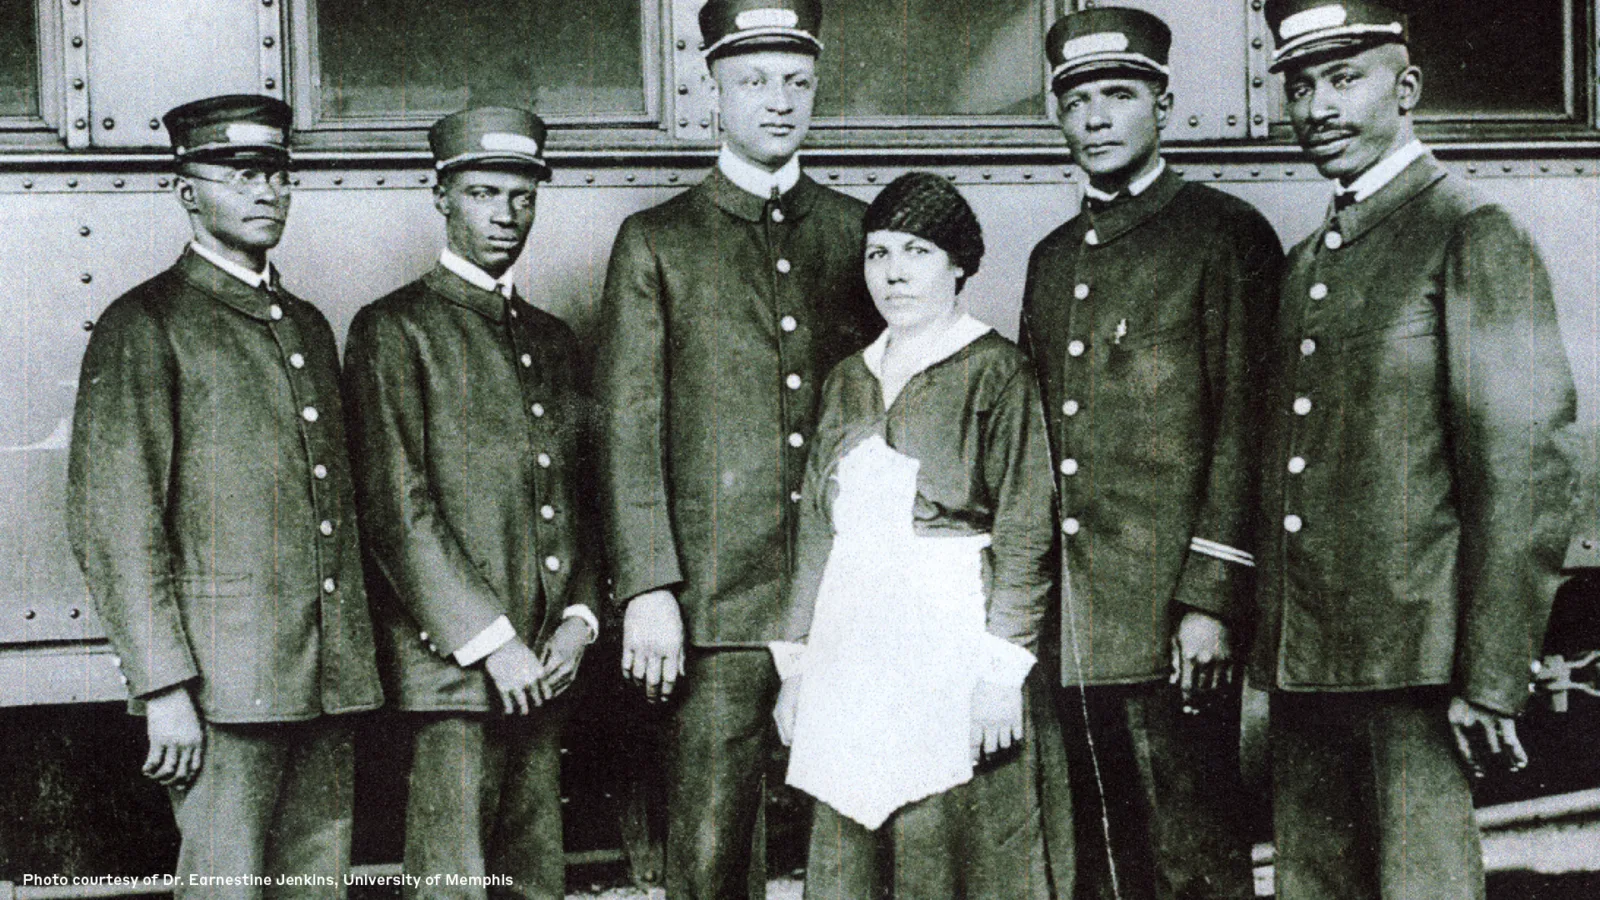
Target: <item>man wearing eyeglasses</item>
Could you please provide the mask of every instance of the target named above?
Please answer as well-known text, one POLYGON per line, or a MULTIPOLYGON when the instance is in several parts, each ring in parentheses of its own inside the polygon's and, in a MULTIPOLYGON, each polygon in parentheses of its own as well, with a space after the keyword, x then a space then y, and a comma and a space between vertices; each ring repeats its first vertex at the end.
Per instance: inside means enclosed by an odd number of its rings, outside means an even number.
POLYGON ((70 538, 129 691, 132 711, 145 714, 150 742, 143 773, 168 787, 180 834, 177 897, 246 896, 284 875, 308 895, 343 896, 352 818, 352 746, 347 714, 380 705, 342 422, 337 351, 332 331, 320 311, 284 290, 266 256, 282 236, 290 205, 288 105, 269 97, 230 95, 184 104, 163 117, 175 147, 177 195, 195 236, 174 266, 115 300, 94 326, 80 377, 69 466, 68 523, 70 538))

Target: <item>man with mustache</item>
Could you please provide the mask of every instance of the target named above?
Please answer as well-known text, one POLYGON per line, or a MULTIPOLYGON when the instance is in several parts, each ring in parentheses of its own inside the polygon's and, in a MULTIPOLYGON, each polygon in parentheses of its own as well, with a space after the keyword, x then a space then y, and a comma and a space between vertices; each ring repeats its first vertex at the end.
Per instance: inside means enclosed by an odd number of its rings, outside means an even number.
POLYGON ((823 380, 833 365, 864 345, 883 327, 867 296, 861 273, 863 203, 819 185, 801 173, 796 153, 809 128, 816 93, 821 9, 818 0, 710 0, 698 14, 707 58, 715 82, 724 142, 716 167, 700 184, 665 203, 630 217, 616 238, 604 293, 597 381, 601 412, 602 485, 617 599, 625 605, 622 668, 653 699, 670 697, 666 882, 669 897, 722 899, 745 894, 779 679, 765 644, 784 637, 786 583, 793 566, 801 480, 823 380))
POLYGON ((342 897, 350 853, 353 753, 348 714, 381 704, 343 432, 336 339, 321 312, 284 290, 266 256, 282 237, 290 206, 289 106, 271 97, 228 94, 183 104, 164 115, 177 163, 174 190, 192 225, 194 239, 173 267, 116 299, 96 323, 82 364, 70 454, 67 511, 70 537, 136 712, 146 716, 150 742, 143 773, 168 787, 181 837, 175 894, 180 897, 260 896, 250 879, 311 876, 301 895, 342 897))
MULTIPOLYGON (((589 606, 595 589, 593 521, 578 488, 590 480, 582 452, 589 408, 580 386, 576 341, 569 326, 526 302, 512 286, 512 270, 534 222, 538 184, 550 178, 543 120, 523 109, 479 106, 440 119, 428 134, 438 174, 434 205, 445 218, 447 245, 429 274, 362 309, 352 324, 346 355, 346 383, 358 493, 370 556, 384 578, 374 586, 374 609, 392 704, 408 714, 413 751, 406 819, 405 871, 420 877, 443 874, 500 877, 517 897, 561 899, 565 888, 560 791, 560 739, 568 705, 563 698, 600 626, 589 606)), ((485 897, 485 887, 477 883, 445 892, 451 897, 485 897)), ((423 887, 420 896, 440 896, 440 889, 423 887)))
POLYGON ((1283 257, 1278 237, 1260 213, 1242 200, 1182 179, 1161 160, 1160 135, 1175 102, 1168 90, 1170 31, 1161 19, 1137 9, 1103 7, 1067 15, 1052 28, 1046 41, 1062 129, 1075 161, 1089 177, 1083 210, 1044 239, 1033 252, 1023 303, 1022 338, 1039 372, 1060 493, 1061 663, 1057 710, 1068 753, 1066 768, 1049 767, 1052 844, 1077 844, 1078 897, 1241 898, 1252 896, 1248 830, 1237 815, 1239 696, 1232 650, 1249 620, 1254 544, 1245 523, 1253 503, 1261 335, 1268 329, 1283 257), (1071 814, 1059 802, 1070 774, 1071 814))
POLYGON ((1272 69, 1282 73, 1296 137, 1321 174, 1337 183, 1326 221, 1293 250, 1283 287, 1266 407, 1259 620, 1250 677, 1271 691, 1270 731, 1278 898, 1482 898, 1485 887, 1468 773, 1521 768, 1527 760, 1512 721, 1529 696, 1530 663, 1538 656, 1570 528, 1573 467, 1557 436, 1574 418, 1575 394, 1546 271, 1536 248, 1508 214, 1448 173, 1413 135, 1423 73, 1409 62, 1407 18, 1387 6, 1365 0, 1267 0, 1266 15, 1277 42, 1272 69))

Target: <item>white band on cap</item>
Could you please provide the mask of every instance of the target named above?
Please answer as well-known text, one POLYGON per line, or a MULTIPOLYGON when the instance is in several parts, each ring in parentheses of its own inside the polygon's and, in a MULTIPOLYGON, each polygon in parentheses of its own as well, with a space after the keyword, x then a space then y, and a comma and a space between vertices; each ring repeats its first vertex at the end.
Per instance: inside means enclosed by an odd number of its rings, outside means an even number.
POLYGON ((1164 77, 1170 78, 1170 67, 1159 63, 1149 57, 1135 53, 1112 53, 1108 52, 1084 56, 1066 61, 1055 67, 1051 73, 1052 81, 1073 70, 1102 63, 1122 63, 1158 73, 1164 77))
POLYGON ((530 137, 518 134, 499 132, 492 132, 481 135, 479 143, 484 150, 502 152, 513 152, 535 157, 540 156, 540 147, 537 141, 530 137))
POLYGON ((778 27, 774 26, 739 31, 727 35, 706 47, 703 53, 708 57, 719 49, 730 44, 761 37, 778 36, 790 37, 813 46, 820 52, 824 47, 824 43, 808 32, 797 28, 778 27))
POLYGON ((1280 39, 1287 41, 1313 31, 1319 31, 1344 25, 1348 20, 1348 12, 1343 5, 1334 4, 1325 6, 1316 7, 1288 16, 1280 23, 1279 30, 1280 39))
POLYGON ((1109 53, 1122 53, 1130 46, 1130 40, 1126 34, 1118 32, 1103 32, 1080 36, 1069 40, 1064 43, 1061 50, 1063 61, 1074 61, 1077 57, 1109 53))
POLYGON ((1274 51, 1273 58, 1274 63, 1280 62, 1287 56, 1304 46, 1314 43, 1341 38, 1359 38, 1375 36, 1398 37, 1404 35, 1404 28, 1399 22, 1380 25, 1348 25, 1305 34, 1284 43, 1274 51))
POLYGON ((225 130, 227 141, 231 143, 251 144, 260 143, 271 143, 280 144, 284 143, 284 135, 282 129, 268 125, 257 123, 241 123, 228 123, 225 130))
POLYGON ((794 10, 779 8, 758 8, 739 12, 735 18, 735 24, 738 29, 743 30, 762 28, 795 28, 799 22, 799 16, 794 10))

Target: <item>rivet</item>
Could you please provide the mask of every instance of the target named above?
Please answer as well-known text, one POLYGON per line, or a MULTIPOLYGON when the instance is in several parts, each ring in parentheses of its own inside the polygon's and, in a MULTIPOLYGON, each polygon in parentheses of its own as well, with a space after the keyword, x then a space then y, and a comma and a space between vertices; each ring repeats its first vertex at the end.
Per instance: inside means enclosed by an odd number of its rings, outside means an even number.
POLYGON ((125 179, 120 177, 113 180, 113 186, 116 188, 120 188, 125 187, 126 183, 125 179))
POLYGON ((301 184, 301 178, 297 176, 291 178, 291 185, 298 188, 301 184))
POLYGON ((1581 543, 1582 548, 1588 550, 1594 548, 1595 542, 1591 539, 1583 539, 1581 543))
POLYGON ((1541 173, 1549 173, 1550 169, 1549 165, 1545 164, 1539 166, 1541 173))
POLYGON ((66 180, 66 184, 68 188, 76 188, 79 183, 78 179, 74 178, 66 180))
POLYGON ((1174 167, 1173 170, 1175 175, 1179 177, 1183 177, 1186 171, 1186 169, 1179 167, 1174 167))
POLYGON ((1198 127, 1200 123, 1200 117, 1197 115, 1193 115, 1189 118, 1188 123, 1190 127, 1198 127))
POLYGON ((1227 118, 1227 123, 1230 127, 1238 124, 1238 115, 1229 115, 1227 118))
POLYGON ((263 38, 262 43, 264 47, 269 48, 273 47, 275 44, 275 39, 270 35, 263 38))
POLYGON ((673 172, 669 173, 667 177, 669 182, 676 183, 679 179, 679 173, 673 172))
POLYGON ((868 173, 866 176, 866 180, 870 183, 875 183, 878 177, 876 173, 868 173))
POLYGON ((29 609, 24 612, 24 618, 27 620, 31 620, 37 618, 37 613, 34 609, 29 609))
POLYGON ((78 619, 81 615, 81 609, 74 607, 69 610, 69 618, 74 619, 78 619))
POLYGON ((1476 174, 1479 169, 1475 166, 1469 166, 1467 170, 1469 174, 1476 174))
POLYGON ((1223 177, 1224 171, 1222 167, 1215 167, 1212 174, 1214 178, 1219 178, 1219 179, 1223 177))
POLYGON ((93 330, 94 326, 94 322, 91 320, 85 320, 81 326, 85 332, 89 332, 93 330))
POLYGON ((273 0, 262 0, 263 7, 268 7, 272 6, 273 0))
POLYGON ((637 181, 637 174, 630 172, 625 175, 625 180, 631 183, 637 181))
POLYGON ((91 234, 91 229, 88 225, 83 225, 78 229, 78 233, 82 236, 86 237, 91 234))
POLYGON ((991 172, 984 171, 981 176, 983 180, 991 180, 993 176, 991 172))
POLYGON ((74 78, 72 82, 72 87, 77 90, 82 90, 85 86, 85 81, 81 78, 74 78))
POLYGON ((342 185, 344 180, 342 176, 336 176, 332 179, 332 183, 336 185, 342 185))
POLYGON ((711 119, 708 117, 703 117, 698 124, 702 128, 709 128, 711 125, 711 119))
POLYGON ((1072 179, 1073 174, 1071 169, 1063 169, 1062 172, 1063 177, 1068 179, 1072 179))
POLYGON ((32 189, 35 183, 31 180, 25 180, 21 183, 24 189, 32 189))
POLYGON ((276 88, 276 80, 270 77, 265 79, 264 83, 264 87, 269 90, 272 90, 276 88))
POLYGON ((1286 178, 1293 178, 1295 175, 1295 170, 1291 169, 1287 169, 1283 171, 1286 178))
POLYGON ((677 87, 677 91, 679 95, 687 95, 689 91, 688 85, 680 83, 677 87))
POLYGON ((1258 36, 1252 39, 1251 46, 1256 49, 1261 49, 1264 45, 1262 38, 1258 36))
POLYGON ((74 36, 71 42, 73 47, 80 48, 83 46, 84 41, 81 36, 74 36))
POLYGON ((1265 121, 1264 115, 1260 113, 1254 114, 1253 121, 1257 124, 1263 124, 1265 121))
POLYGON ((149 121, 149 126, 151 130, 159 130, 161 126, 159 119, 153 118, 149 121))
POLYGON ((81 130, 87 128, 87 120, 84 118, 77 118, 74 123, 74 128, 81 130))
POLYGON ((92 282, 92 274, 86 272, 80 275, 80 281, 85 284, 88 284, 92 282))
POLYGON ((102 122, 103 129, 108 130, 113 130, 115 127, 115 120, 111 117, 106 117, 102 122))
POLYGON ((587 173, 584 177, 585 183, 589 184, 593 184, 596 180, 596 176, 592 173, 587 173))
POLYGON ((836 171, 830 171, 827 177, 831 180, 838 180, 840 176, 840 173, 836 171))
POLYGON ((1258 89, 1264 87, 1264 79, 1259 76, 1252 78, 1252 86, 1258 89))
POLYGON ((428 182, 428 177, 425 173, 417 176, 417 183, 425 186, 428 182))
POLYGON ((1024 171, 1022 174, 1022 178, 1025 180, 1031 180, 1033 177, 1033 173, 1030 171, 1024 171))
POLYGON ((1255 168, 1250 170, 1251 177, 1261 177, 1261 169, 1255 168))
POLYGON ((675 44, 677 50, 681 51, 687 49, 687 44, 686 40, 678 39, 675 44))
POLYGON ((1509 164, 1502 164, 1502 172, 1509 173, 1513 171, 1513 166, 1509 164))
POLYGON ((678 124, 680 128, 685 128, 689 126, 690 120, 686 117, 680 117, 678 120, 678 124))
POLYGON ((375 184, 380 186, 384 185, 386 181, 385 177, 380 176, 375 179, 375 184))
POLYGON ((1258 11, 1262 9, 1263 4, 1263 0, 1252 0, 1251 8, 1258 11))
POLYGON ((1585 167, 1580 165, 1575 167, 1575 174, 1585 174, 1585 167))
POLYGON ((158 180, 158 187, 163 188, 167 188, 169 185, 169 179, 164 177, 159 179, 158 180))

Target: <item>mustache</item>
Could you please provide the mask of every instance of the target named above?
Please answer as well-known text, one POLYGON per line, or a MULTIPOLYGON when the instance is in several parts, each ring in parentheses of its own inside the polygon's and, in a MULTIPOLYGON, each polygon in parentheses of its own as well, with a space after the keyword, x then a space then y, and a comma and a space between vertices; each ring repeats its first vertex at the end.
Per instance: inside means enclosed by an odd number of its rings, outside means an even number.
POLYGON ((1320 143, 1357 136, 1358 130, 1345 126, 1329 126, 1325 125, 1319 126, 1314 126, 1302 130, 1303 139, 1309 143, 1320 143))

